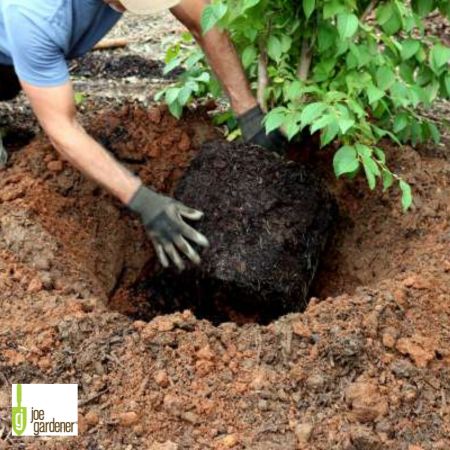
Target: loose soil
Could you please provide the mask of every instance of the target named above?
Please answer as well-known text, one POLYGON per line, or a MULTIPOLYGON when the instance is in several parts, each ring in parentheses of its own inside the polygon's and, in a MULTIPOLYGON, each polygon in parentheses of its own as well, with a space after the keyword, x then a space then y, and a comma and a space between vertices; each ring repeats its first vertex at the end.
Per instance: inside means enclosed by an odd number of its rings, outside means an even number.
MULTIPOLYGON (((437 151, 394 148, 385 143, 390 165, 412 184, 416 199, 411 213, 401 213, 398 192, 370 192, 363 181, 335 181, 330 175, 330 152, 311 152, 309 159, 324 175, 339 204, 341 217, 327 249, 305 312, 285 315, 265 326, 248 320, 243 326, 229 321, 215 326, 210 321, 197 319, 189 310, 167 313, 167 305, 149 305, 148 298, 136 288, 156 267, 152 249, 138 221, 102 190, 76 172, 56 155, 47 140, 40 135, 26 146, 13 131, 9 139, 16 144, 8 167, 0 175, 0 448, 31 449, 250 449, 254 450, 327 449, 384 449, 425 450, 450 448, 450 185, 450 161, 437 151), (10 382, 33 383, 78 383, 80 395, 79 437, 71 439, 29 440, 10 437, 10 382)), ((217 138, 204 109, 193 110, 179 123, 163 109, 127 104, 82 117, 91 132, 131 169, 163 192, 172 193, 202 142, 217 138)))
MULTIPOLYGON (((164 63, 160 61, 156 61, 139 55, 126 53, 118 56, 117 51, 94 51, 81 58, 74 61, 71 65, 71 74, 74 76, 91 78, 96 77, 115 79, 123 79, 129 77, 134 77, 148 79, 152 77, 163 78, 163 73, 164 63)), ((171 73, 169 78, 173 79, 176 73, 171 73)))

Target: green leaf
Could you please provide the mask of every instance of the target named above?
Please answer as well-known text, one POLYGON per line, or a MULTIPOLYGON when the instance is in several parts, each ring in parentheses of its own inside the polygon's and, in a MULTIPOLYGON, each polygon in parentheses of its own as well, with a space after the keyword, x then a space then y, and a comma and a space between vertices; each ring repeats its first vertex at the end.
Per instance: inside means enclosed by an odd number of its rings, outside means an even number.
POLYGON ((372 84, 368 87, 367 92, 368 98, 371 105, 375 103, 384 97, 385 93, 384 91, 378 88, 372 84))
POLYGON ((177 98, 178 103, 183 106, 187 104, 191 96, 192 92, 192 90, 191 88, 188 84, 184 86, 180 91, 177 98))
POLYGON ((206 6, 203 11, 201 19, 201 26, 203 34, 205 34, 212 28, 224 17, 227 12, 227 6, 221 2, 216 4, 211 4, 206 6))
POLYGON ((244 0, 242 8, 240 12, 243 13, 249 9, 257 5, 260 1, 261 0, 244 0))
POLYGON ((408 39, 404 41, 403 41, 401 45, 402 45, 401 56, 403 60, 407 60, 414 56, 419 50, 421 47, 420 41, 412 39, 408 39))
POLYGON ((365 173, 368 181, 369 187, 372 191, 375 188, 376 184, 376 177, 381 175, 380 174, 379 168, 377 164, 371 157, 366 155, 362 156, 362 160, 365 173))
POLYGON ((382 3, 377 9, 377 21, 385 33, 390 35, 395 33, 401 29, 402 25, 402 14, 400 8, 402 4, 395 1, 388 1, 390 2, 382 3))
POLYGON ((173 103, 177 100, 181 88, 173 87, 175 88, 170 88, 166 91, 165 98, 166 101, 169 105, 173 103))
POLYGON ((269 56, 274 60, 278 62, 280 58, 282 53, 280 40, 275 36, 271 35, 268 40, 267 45, 267 51, 269 56))
POLYGON ((327 50, 335 44, 336 36, 336 32, 334 27, 327 23, 323 23, 319 26, 318 35, 318 41, 319 51, 322 53, 327 50))
POLYGON ((355 123, 354 119, 348 118, 342 118, 338 119, 339 128, 340 128, 342 134, 348 133, 346 132, 353 127, 355 123))
POLYGON ((294 136, 300 132, 301 128, 299 122, 299 117, 298 113, 289 114, 288 119, 283 128, 286 134, 288 139, 291 140, 294 136))
POLYGON ((412 64, 407 62, 404 62, 400 64, 399 68, 400 74, 403 80, 410 84, 416 84, 415 77, 415 71, 416 67, 414 61, 412 64))
POLYGON ((402 198, 401 203, 402 201, 403 210, 406 211, 411 207, 412 203, 412 193, 411 186, 403 180, 399 180, 399 186, 401 190, 402 194, 402 198))
POLYGON ((302 93, 303 83, 298 80, 294 80, 294 81, 288 84, 284 87, 284 94, 286 99, 290 101, 293 101, 298 99, 302 93))
POLYGON ((252 65, 257 59, 257 51, 255 47, 251 45, 246 47, 242 53, 242 63, 245 69, 246 69, 252 65))
POLYGON ((333 160, 333 166, 336 177, 339 177, 344 174, 351 173, 355 171, 359 168, 359 161, 357 157, 357 153, 354 147, 353 147, 347 145, 340 148, 335 154, 333 160))
POLYGON ((372 149, 366 145, 362 144, 356 144, 356 147, 355 145, 358 155, 359 155, 363 158, 371 158, 372 153, 372 149))
POLYGON ((303 8, 306 18, 309 19, 315 8, 315 0, 303 0, 303 8))
POLYGON ((433 47, 430 53, 430 63, 431 67, 435 73, 438 73, 440 68, 449 63, 450 59, 450 48, 443 45, 439 43, 433 47))
POLYGON ((393 71, 388 67, 384 66, 380 67, 379 67, 376 73, 376 80, 379 88, 385 91, 395 82, 395 75, 393 71))
POLYGON ((320 118, 313 123, 310 128, 310 133, 313 134, 319 130, 324 128, 329 125, 337 119, 331 114, 325 114, 320 118))
POLYGON ((411 142, 414 147, 417 143, 419 143, 423 142, 423 133, 422 126, 420 122, 416 120, 414 120, 411 125, 411 142))
POLYGON ((339 34, 342 40, 349 39, 357 32, 359 23, 358 18, 355 14, 349 13, 343 13, 338 15, 337 20, 337 26, 339 34))
POLYGON ((431 13, 434 9, 435 8, 435 4, 434 0, 411 0, 413 11, 420 15, 418 16, 424 17, 431 13))
POLYGON ((388 35, 392 35, 398 32, 402 27, 402 18, 397 9, 395 7, 392 15, 382 26, 383 31, 388 35))
POLYGON ((408 116, 406 113, 402 113, 397 116, 396 117, 394 121, 393 128, 394 133, 397 133, 403 130, 407 127, 409 123, 408 116))
POLYGON ((337 120, 335 119, 334 121, 330 123, 327 127, 324 128, 321 134, 321 146, 323 147, 327 145, 333 141, 333 140, 338 134, 340 130, 339 125, 337 120))
POLYGON ((191 43, 193 41, 193 37, 191 33, 187 31, 186 31, 181 34, 181 40, 185 43, 191 43))
POLYGON ((384 165, 386 162, 386 156, 383 150, 380 149, 376 147, 373 148, 374 152, 378 160, 382 162, 384 165))
POLYGON ((434 123, 428 122, 428 127, 432 139, 435 144, 439 144, 441 140, 441 134, 438 128, 434 123))
POLYGON ((346 6, 339 1, 341 0, 332 0, 324 4, 323 15, 324 19, 326 20, 346 10, 346 6))
POLYGON ((197 76, 192 78, 194 80, 199 82, 208 83, 210 80, 211 76, 208 72, 204 72, 197 76))
POLYGON ((86 99, 86 95, 80 92, 75 92, 74 95, 74 101, 76 106, 78 106, 84 103, 86 99))
POLYGON ((166 64, 163 70, 163 74, 166 75, 176 68, 177 66, 178 68, 181 64, 181 58, 175 58, 170 61, 170 62, 166 64))
POLYGON ((177 118, 178 119, 182 116, 183 107, 176 101, 169 104, 169 110, 173 116, 177 118))
POLYGON ((389 170, 385 169, 382 171, 383 191, 385 191, 388 189, 393 185, 394 179, 393 175, 389 170))
POLYGON ((192 70, 195 65, 201 60, 205 57, 204 56, 203 52, 199 51, 200 52, 196 52, 187 58, 185 63, 187 71, 188 70, 192 70))
POLYGON ((211 77, 211 79, 208 84, 208 88, 211 93, 212 96, 216 98, 222 97, 223 93, 222 92, 222 86, 219 81, 216 77, 211 77))
POLYGON ((287 115, 287 111, 285 107, 280 107, 274 109, 267 114, 264 120, 265 128, 267 134, 274 130, 279 128, 283 124, 286 119, 287 115))
POLYGON ((351 110, 355 113, 358 118, 363 118, 366 114, 364 110, 358 102, 359 101, 357 101, 353 99, 349 99, 348 102, 348 104, 351 110))
POLYGON ((321 116, 323 112, 327 109, 327 104, 320 102, 316 102, 308 105, 304 108, 302 112, 300 117, 302 125, 303 126, 311 124, 315 120, 321 116))
POLYGON ((290 50, 292 43, 292 38, 284 34, 280 36, 280 40, 282 53, 286 53, 290 50))
POLYGON ((170 61, 178 56, 180 52, 180 44, 176 44, 171 46, 167 49, 166 54, 164 59, 165 63, 169 63, 170 61))
POLYGON ((158 92, 154 95, 154 99, 157 103, 158 102, 164 97, 165 99, 166 91, 167 90, 162 90, 158 92))
POLYGON ((382 26, 388 22, 390 20, 394 13, 394 4, 391 2, 385 2, 387 3, 380 4, 377 9, 376 11, 376 15, 377 21, 380 26, 382 26))

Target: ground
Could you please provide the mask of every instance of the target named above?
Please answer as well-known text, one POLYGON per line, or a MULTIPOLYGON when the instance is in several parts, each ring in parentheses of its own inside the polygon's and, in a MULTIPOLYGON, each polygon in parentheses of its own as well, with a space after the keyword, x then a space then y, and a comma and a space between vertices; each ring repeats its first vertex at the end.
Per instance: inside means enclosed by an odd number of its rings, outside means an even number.
MULTIPOLYGON (((390 165, 411 183, 415 193, 414 206, 407 215, 401 212, 398 192, 369 191, 362 180, 354 182, 336 181, 330 174, 330 152, 297 151, 321 170, 340 207, 340 218, 325 255, 306 311, 274 318, 268 325, 235 322, 211 323, 202 311, 178 310, 175 305, 155 303, 143 287, 157 264, 139 222, 113 199, 62 161, 37 129, 23 98, 1 107, 0 119, 11 129, 6 142, 11 152, 11 163, 0 175, 0 448, 37 449, 173 450, 178 449, 358 449, 447 450, 450 446, 450 147, 448 138, 440 145, 398 149, 384 142, 390 165), (10 383, 79 383, 79 437, 71 439, 19 439, 10 436, 10 383)), ((158 64, 132 59, 133 63, 155 68, 155 80, 144 92, 145 79, 118 80, 113 70, 121 57, 161 59, 156 40, 113 52, 85 61, 85 71, 112 60, 112 73, 100 85, 96 80, 76 79, 77 90, 89 95, 80 106, 80 117, 92 134, 146 181, 170 194, 202 142, 221 135, 209 122, 207 106, 194 109, 178 122, 163 108, 151 105, 151 95, 164 81, 158 64)), ((138 41, 148 29, 168 35, 179 27, 165 15, 141 28, 128 20, 121 26, 138 41)), ((434 114, 439 118, 449 107, 443 103, 434 114)))

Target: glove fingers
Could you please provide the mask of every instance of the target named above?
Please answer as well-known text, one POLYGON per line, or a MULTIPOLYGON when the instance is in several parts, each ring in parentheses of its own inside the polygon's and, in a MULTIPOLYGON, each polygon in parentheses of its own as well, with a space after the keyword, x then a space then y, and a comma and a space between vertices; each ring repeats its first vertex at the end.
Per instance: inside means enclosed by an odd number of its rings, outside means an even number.
POLYGON ((153 242, 154 243, 154 247, 158 258, 164 268, 170 267, 169 266, 169 261, 165 253, 163 248, 160 244, 153 242))
POLYGON ((184 238, 180 235, 178 235, 174 240, 175 244, 178 248, 181 251, 195 264, 200 264, 201 260, 198 254, 184 238))
POLYGON ((177 251, 173 243, 172 244, 171 242, 164 245, 164 250, 179 270, 184 270, 185 266, 185 265, 177 251))
POLYGON ((182 221, 181 216, 180 218, 179 227, 182 235, 192 241, 201 246, 205 247, 209 247, 209 242, 205 236, 193 228, 182 221))
POLYGON ((188 207, 184 205, 180 205, 179 211, 180 215, 188 219, 193 220, 197 220, 201 219, 204 215, 204 213, 195 209, 188 207))

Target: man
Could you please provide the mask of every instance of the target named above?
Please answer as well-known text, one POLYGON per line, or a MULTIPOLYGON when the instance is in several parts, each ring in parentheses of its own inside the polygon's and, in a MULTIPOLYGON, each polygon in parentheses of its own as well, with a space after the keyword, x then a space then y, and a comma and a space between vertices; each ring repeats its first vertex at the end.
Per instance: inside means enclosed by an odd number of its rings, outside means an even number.
MULTIPOLYGON (((198 220, 203 216, 202 212, 192 209, 143 185, 141 181, 113 158, 102 146, 89 136, 77 121, 73 90, 69 78, 67 60, 81 56, 89 51, 115 24, 126 10, 138 14, 152 13, 168 8, 190 31, 201 46, 229 98, 246 140, 274 150, 280 145, 281 135, 276 133, 266 136, 261 123, 263 115, 249 87, 238 57, 226 34, 217 29, 213 29, 203 36, 200 23, 202 12, 209 0, 0 0, 0 100, 12 99, 23 89, 41 125, 60 154, 86 175, 92 178, 140 216, 163 266, 167 268, 170 259, 180 270, 185 267, 179 251, 196 264, 200 263, 200 257, 188 241, 204 247, 209 245, 206 237, 187 224, 183 219, 198 220)), ((0 167, 6 164, 7 154, 3 147, 0 136, 0 167)))

